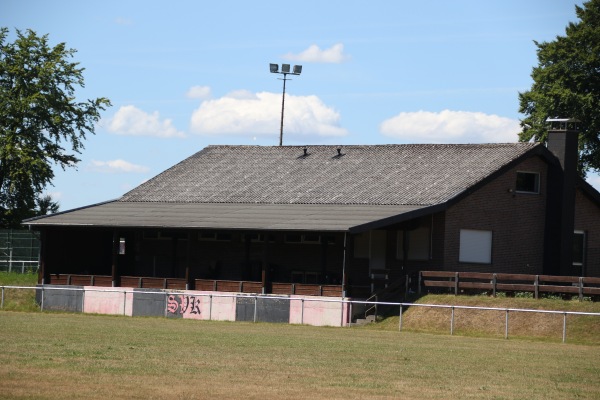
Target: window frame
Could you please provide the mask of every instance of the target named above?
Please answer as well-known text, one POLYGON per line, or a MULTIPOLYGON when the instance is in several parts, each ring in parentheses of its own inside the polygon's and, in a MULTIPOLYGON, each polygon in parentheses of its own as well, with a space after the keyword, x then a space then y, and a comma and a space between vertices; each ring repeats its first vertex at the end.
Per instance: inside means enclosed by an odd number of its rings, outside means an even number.
POLYGON ((515 192, 521 194, 540 194, 541 180, 541 176, 539 172, 531 171, 517 171, 516 173, 515 188, 515 192), (527 190, 519 189, 518 185, 520 173, 522 175, 528 174, 526 175, 531 175, 535 176, 534 185, 534 190, 527 190))
POLYGON ((580 234, 582 238, 581 243, 582 244, 581 249, 581 261, 575 261, 574 254, 575 256, 575 249, 573 249, 573 256, 572 265, 575 266, 580 267, 584 266, 586 262, 587 238, 587 234, 585 230, 574 230, 573 235, 573 247, 575 244, 575 236, 580 234))

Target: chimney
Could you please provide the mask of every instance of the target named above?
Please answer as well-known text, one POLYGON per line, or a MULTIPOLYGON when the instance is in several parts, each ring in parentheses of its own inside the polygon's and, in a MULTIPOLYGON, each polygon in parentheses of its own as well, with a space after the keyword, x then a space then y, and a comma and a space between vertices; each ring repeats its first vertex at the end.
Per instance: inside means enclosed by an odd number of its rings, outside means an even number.
POLYGON ((573 244, 576 182, 577 178, 579 121, 572 119, 548 119, 549 126, 548 133, 547 148, 559 159, 560 167, 550 167, 548 182, 547 234, 552 238, 546 241, 548 247, 546 251, 546 273, 557 275, 576 275, 580 272, 573 269, 573 257, 572 252, 573 244))

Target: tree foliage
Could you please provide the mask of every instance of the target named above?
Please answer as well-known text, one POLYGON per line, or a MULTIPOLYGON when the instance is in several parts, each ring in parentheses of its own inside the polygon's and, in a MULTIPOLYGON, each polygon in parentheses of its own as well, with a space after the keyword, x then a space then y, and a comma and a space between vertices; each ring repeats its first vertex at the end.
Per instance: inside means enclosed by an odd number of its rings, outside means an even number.
POLYGON ((534 82, 530 90, 519 94, 520 112, 526 116, 521 122, 523 130, 520 134, 520 141, 538 140, 545 143, 547 136, 547 126, 545 122, 547 118, 575 118, 581 122, 580 143, 580 170, 582 174, 591 169, 600 170, 600 0, 591 0, 575 8, 579 21, 568 23, 565 36, 557 36, 555 40, 550 42, 535 43, 538 48, 537 53, 539 65, 533 68, 532 77, 534 82))
POLYGON ((44 210, 39 209, 40 204, 48 204, 48 199, 44 200, 41 192, 54 179, 53 167, 58 166, 64 169, 75 166, 79 160, 76 156, 84 147, 83 142, 87 133, 94 133, 94 124, 100 119, 100 112, 110 105, 109 99, 101 98, 78 102, 75 97, 75 87, 84 87, 83 70, 76 62, 70 61, 76 51, 67 48, 64 42, 52 47, 48 44, 48 35, 39 36, 32 30, 16 31, 16 40, 11 43, 6 41, 8 34, 8 28, 0 28, 0 227, 18 227, 22 219, 41 214, 44 210))

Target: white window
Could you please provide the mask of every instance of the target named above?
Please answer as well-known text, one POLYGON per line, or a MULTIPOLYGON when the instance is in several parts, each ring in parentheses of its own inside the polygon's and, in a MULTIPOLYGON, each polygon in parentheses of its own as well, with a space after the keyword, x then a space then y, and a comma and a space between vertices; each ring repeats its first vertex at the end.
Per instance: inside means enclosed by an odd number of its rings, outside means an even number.
POLYGON ((405 239, 404 237, 405 233, 408 244, 408 260, 430 260, 430 228, 426 226, 424 227, 420 227, 414 230, 408 231, 399 231, 397 235, 397 259, 404 259, 404 245, 405 239))
POLYGON ((492 244, 492 231, 461 229, 460 234, 459 262, 472 263, 491 264, 492 244))
POLYGON ((516 192, 521 193, 529 193, 538 194, 540 186, 540 177, 539 173, 535 172, 517 172, 516 183, 516 192))

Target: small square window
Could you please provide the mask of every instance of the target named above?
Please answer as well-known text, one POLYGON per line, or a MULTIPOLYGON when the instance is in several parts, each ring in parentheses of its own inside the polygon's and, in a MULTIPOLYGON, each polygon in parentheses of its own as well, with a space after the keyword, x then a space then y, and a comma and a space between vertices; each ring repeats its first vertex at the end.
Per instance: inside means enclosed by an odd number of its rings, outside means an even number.
POLYGON ((539 173, 533 172, 517 172, 516 187, 516 192, 525 193, 539 193, 540 179, 539 173))

